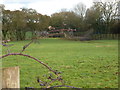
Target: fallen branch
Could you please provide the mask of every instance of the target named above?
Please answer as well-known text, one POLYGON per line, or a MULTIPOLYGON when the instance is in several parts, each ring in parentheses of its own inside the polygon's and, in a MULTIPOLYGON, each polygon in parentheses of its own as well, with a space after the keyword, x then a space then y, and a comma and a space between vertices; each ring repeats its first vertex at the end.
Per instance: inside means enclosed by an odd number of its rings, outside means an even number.
POLYGON ((0 59, 4 58, 8 56, 18 55, 27 57, 32 59, 40 63, 45 66, 45 67, 51 71, 55 74, 56 74, 57 76, 56 71, 52 70, 51 66, 50 68, 49 66, 38 59, 36 59, 36 58, 29 55, 24 54, 20 53, 10 53, 5 55, 4 55, 0 57, 0 59))
POLYGON ((27 44, 25 46, 24 45, 22 50, 21 53, 24 51, 25 51, 26 48, 32 43, 33 43, 33 40, 27 44))
POLYGON ((81 89, 76 87, 64 85, 58 85, 56 86, 52 86, 48 88, 50 88, 61 87, 65 87, 72 88, 80 90, 81 89))
MULTIPOLYGON (((18 55, 30 58, 36 61, 44 66, 50 71, 54 73, 57 77, 56 78, 52 78, 52 75, 51 75, 46 79, 52 80, 49 82, 45 82, 41 81, 38 77, 37 80, 37 82, 41 84, 39 85, 45 87, 44 89, 46 88, 50 88, 61 87, 67 87, 71 88, 80 89, 72 86, 70 86, 64 85, 64 82, 61 75, 60 74, 62 73, 57 70, 54 70, 46 64, 41 61, 38 59, 32 56, 24 54, 22 54, 23 50, 24 52, 26 48, 32 43, 33 43, 34 40, 33 40, 27 44, 24 46, 23 47, 23 48, 20 53, 12 53, 8 52, 8 54, 0 56, 0 59, 4 58, 9 56, 18 55), (62 84, 63 85, 51 86, 49 85, 54 82, 56 81, 60 81, 62 84)), ((13 45, 11 44, 12 45, 7 45, 3 43, 2 45, 6 47, 11 46, 13 45)), ((25 89, 27 89, 25 90, 29 89, 34 87, 26 87, 25 89)))

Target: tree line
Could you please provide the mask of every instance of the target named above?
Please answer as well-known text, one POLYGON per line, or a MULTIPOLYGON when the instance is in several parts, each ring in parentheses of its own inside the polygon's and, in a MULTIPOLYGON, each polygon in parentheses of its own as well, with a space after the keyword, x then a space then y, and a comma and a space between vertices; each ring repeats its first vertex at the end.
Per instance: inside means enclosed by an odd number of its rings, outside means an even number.
POLYGON ((46 30, 49 25, 50 17, 48 16, 37 13, 37 11, 33 9, 31 9, 21 8, 21 11, 19 10, 12 11, 8 10, 3 10, 3 26, 2 31, 3 37, 4 39, 8 38, 12 40, 25 40, 25 36, 27 31, 31 31, 34 37, 35 33, 35 31, 37 31, 46 30))
POLYGON ((94 2, 93 6, 89 8, 85 8, 87 7, 82 3, 79 3, 71 10, 62 9, 61 11, 57 13, 53 13, 51 16, 43 15, 39 13, 35 10, 31 8, 30 9, 26 8, 21 8, 21 10, 9 11, 11 10, 5 10, 3 6, 2 9, 3 9, 2 24, 2 35, 3 39, 18 40, 25 40, 26 38, 26 32, 30 31, 32 34, 32 38, 36 37, 36 32, 47 31, 49 31, 48 27, 51 26, 56 28, 54 29, 76 29, 76 31, 75 35, 77 35, 79 36, 85 32, 91 29, 95 30, 92 32, 95 34, 119 34, 120 32, 120 31, 117 30, 120 28, 120 23, 118 15, 118 5, 120 2, 94 2))

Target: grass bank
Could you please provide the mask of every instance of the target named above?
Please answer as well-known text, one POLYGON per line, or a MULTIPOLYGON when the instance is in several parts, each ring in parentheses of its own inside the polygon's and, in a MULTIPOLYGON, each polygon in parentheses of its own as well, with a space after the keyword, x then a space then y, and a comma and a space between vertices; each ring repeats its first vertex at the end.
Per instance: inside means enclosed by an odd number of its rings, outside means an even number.
MULTIPOLYGON (((24 53, 35 57, 46 63, 55 70, 57 69, 58 70, 63 72, 62 75, 67 85, 69 85, 82 88, 117 88, 118 86, 118 41, 116 40, 106 40, 86 41, 82 41, 84 42, 78 41, 71 41, 59 39, 54 39, 50 38, 52 39, 43 39, 39 40, 39 45, 38 43, 34 43, 29 46, 24 53)), ((25 57, 19 56, 10 56, 3 59, 2 58, 3 63, 3 67, 8 67, 19 66, 20 68, 20 81, 21 87, 34 87, 39 88, 40 86, 39 85, 36 81, 36 77, 41 77, 41 79, 44 79, 43 75, 47 73, 48 73, 48 71, 45 67, 33 60, 25 57)), ((23 46, 29 42, 29 40, 27 41, 10 42, 11 44, 15 44, 11 48, 10 46, 11 52, 18 52, 22 49, 22 45, 23 46)), ((3 54, 5 54, 7 49, 3 47, 3 54)))

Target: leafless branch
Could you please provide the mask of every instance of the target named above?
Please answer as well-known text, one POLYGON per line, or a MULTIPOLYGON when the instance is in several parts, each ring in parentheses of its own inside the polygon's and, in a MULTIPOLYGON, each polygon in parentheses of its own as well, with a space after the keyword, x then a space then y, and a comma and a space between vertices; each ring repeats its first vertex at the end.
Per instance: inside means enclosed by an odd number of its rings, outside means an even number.
POLYGON ((0 59, 4 58, 8 56, 18 55, 27 57, 32 59, 40 63, 46 67, 48 69, 54 73, 56 73, 56 71, 52 70, 50 66, 49 68, 49 66, 38 59, 36 59, 36 58, 29 55, 24 54, 20 53, 10 53, 5 55, 4 55, 0 57, 0 59))
MULTIPOLYGON (((6 43, 2 43, 3 46, 7 47, 8 53, 8 54, 0 56, 0 59, 10 56, 17 55, 27 57, 32 59, 38 62, 44 66, 50 71, 54 73, 57 77, 56 78, 52 78, 52 77, 51 73, 50 76, 46 79, 50 79, 52 81, 46 82, 41 81, 38 77, 37 80, 37 82, 41 84, 39 85, 42 86, 46 88, 52 88, 59 87, 63 87, 76 88, 76 87, 64 85, 64 82, 61 75, 60 74, 62 73, 57 70, 54 70, 46 64, 41 61, 38 59, 32 56, 24 54, 22 54, 23 50, 24 52, 26 48, 32 43, 33 43, 34 40, 33 40, 27 44, 25 46, 24 45, 22 50, 21 53, 11 53, 9 52, 9 48, 8 47, 13 45, 14 44, 8 45, 6 43), (54 86, 49 86, 54 82, 56 81, 60 81, 62 85, 54 86)), ((26 90, 32 88, 34 87, 29 87, 31 88, 27 87, 25 88, 26 90)))
POLYGON ((55 86, 48 87, 51 88, 60 87, 64 87, 73 88, 78 90, 82 90, 81 89, 76 87, 65 85, 59 85, 55 86))
POLYGON ((33 43, 34 40, 31 41, 27 44, 24 46, 23 47, 23 48, 21 52, 22 54, 23 50, 24 52, 26 48, 32 43, 33 43))
POLYGON ((7 52, 9 55, 10 51, 9 47, 14 45, 15 44, 10 44, 2 43, 2 46, 7 47, 7 52))

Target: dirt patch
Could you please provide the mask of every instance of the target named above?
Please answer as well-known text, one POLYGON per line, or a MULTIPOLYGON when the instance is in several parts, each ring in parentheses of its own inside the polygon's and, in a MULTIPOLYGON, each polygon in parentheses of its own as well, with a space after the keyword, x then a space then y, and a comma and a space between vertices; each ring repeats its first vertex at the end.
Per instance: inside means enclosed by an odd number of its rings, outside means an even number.
POLYGON ((60 67, 69 69, 73 68, 73 66, 65 65, 67 66, 63 65, 60 67))
POLYGON ((98 45, 95 47, 113 47, 113 45, 98 45))

